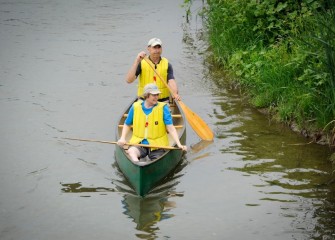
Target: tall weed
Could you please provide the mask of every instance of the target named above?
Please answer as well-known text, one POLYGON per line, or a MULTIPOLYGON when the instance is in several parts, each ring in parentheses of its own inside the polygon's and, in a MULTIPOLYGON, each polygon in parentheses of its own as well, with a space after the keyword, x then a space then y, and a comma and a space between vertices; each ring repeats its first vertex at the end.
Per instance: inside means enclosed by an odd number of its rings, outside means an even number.
POLYGON ((209 40, 216 60, 233 74, 234 78, 238 80, 242 86, 246 87, 253 104, 258 107, 267 107, 273 109, 279 119, 283 121, 296 121, 305 127, 334 128, 335 110, 335 11, 333 0, 305 0, 297 1, 293 0, 281 1, 271 0, 267 1, 251 0, 210 0, 207 13, 208 19, 209 40))

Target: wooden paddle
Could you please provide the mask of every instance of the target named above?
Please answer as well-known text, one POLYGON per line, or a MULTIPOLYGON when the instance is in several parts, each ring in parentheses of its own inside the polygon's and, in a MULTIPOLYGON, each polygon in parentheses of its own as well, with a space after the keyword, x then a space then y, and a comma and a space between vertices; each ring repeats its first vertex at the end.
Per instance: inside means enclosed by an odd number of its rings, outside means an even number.
MULTIPOLYGON (((131 143, 127 143, 124 145, 133 146, 139 146, 149 148, 157 148, 171 150, 181 150, 181 148, 174 147, 168 146, 159 146, 153 145, 141 144, 131 143)), ((109 141, 95 140, 91 139, 87 139, 71 138, 64 138, 62 139, 73 140, 89 142, 105 143, 108 144, 117 144, 117 142, 109 141)))
MULTIPOLYGON (((183 111, 189 124, 192 128, 202 140, 211 141, 213 140, 214 136, 213 132, 203 120, 180 100, 175 102, 177 103, 175 104, 179 104, 179 105, 183 111)), ((171 95, 175 95, 171 89, 168 85, 157 72, 150 62, 147 57, 142 58, 148 63, 155 73, 168 89, 170 91, 171 95)))

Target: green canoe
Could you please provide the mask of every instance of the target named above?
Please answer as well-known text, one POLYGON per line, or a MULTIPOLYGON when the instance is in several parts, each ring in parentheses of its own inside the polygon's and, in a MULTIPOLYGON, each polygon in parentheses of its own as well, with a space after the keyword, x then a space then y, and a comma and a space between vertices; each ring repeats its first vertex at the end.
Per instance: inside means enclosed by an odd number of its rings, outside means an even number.
MULTIPOLYGON (((148 160, 147 158, 143 159, 138 163, 131 161, 125 149, 117 145, 115 147, 115 156, 117 164, 124 175, 133 187, 137 194, 143 196, 150 192, 157 185, 173 170, 174 170, 182 158, 183 154, 182 150, 168 150, 159 158, 152 161, 148 160)), ((186 140, 185 118, 183 113, 180 109, 178 104, 170 104, 171 113, 173 118, 173 123, 176 128, 181 143, 184 145, 186 140)), ((116 139, 119 139, 121 135, 123 125, 130 107, 132 103, 128 106, 120 118, 116 131, 116 139)), ((177 147, 171 136, 169 137, 170 146, 177 147)), ((127 142, 131 139, 132 131, 131 130, 126 138, 127 142)))

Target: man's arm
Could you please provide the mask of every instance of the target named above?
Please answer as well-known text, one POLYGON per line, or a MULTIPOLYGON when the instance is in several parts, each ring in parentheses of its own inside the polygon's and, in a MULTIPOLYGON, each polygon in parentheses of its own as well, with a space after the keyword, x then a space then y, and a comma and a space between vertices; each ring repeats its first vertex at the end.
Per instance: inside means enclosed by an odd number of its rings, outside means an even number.
POLYGON ((172 92, 172 95, 174 99, 178 101, 181 100, 181 99, 178 93, 178 89, 175 79, 169 79, 168 81, 168 85, 172 92))
POLYGON ((178 93, 178 89, 177 84, 174 77, 173 68, 171 63, 169 63, 168 66, 168 85, 172 92, 171 94, 174 99, 178 101, 181 100, 181 99, 178 93))
POLYGON ((141 61, 146 55, 144 51, 143 51, 139 53, 136 58, 133 64, 129 70, 126 76, 126 81, 127 83, 131 83, 134 82, 137 76, 136 75, 136 71, 138 66, 141 61))

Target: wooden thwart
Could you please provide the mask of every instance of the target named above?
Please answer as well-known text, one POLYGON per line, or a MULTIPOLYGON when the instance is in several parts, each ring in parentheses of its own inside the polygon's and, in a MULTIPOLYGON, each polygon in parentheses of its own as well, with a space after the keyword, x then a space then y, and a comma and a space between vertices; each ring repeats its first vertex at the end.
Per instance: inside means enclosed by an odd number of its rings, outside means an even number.
MULTIPOLYGON (((173 127, 178 128, 183 128, 183 125, 176 125, 173 127)), ((125 125, 118 125, 119 128, 121 128, 125 125)), ((132 124, 130 127, 133 128, 132 124)))
MULTIPOLYGON (((182 118, 182 115, 180 114, 172 114, 171 116, 174 118, 182 118)), ((129 114, 124 114, 123 117, 127 117, 128 115, 129 114)))

